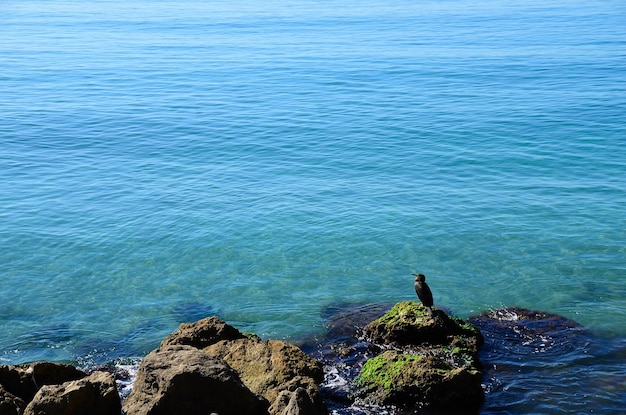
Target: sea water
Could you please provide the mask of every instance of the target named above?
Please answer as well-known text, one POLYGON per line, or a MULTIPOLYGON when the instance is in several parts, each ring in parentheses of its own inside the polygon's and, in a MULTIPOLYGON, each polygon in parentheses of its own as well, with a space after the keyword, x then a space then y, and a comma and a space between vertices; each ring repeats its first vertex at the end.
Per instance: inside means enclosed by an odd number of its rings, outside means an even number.
POLYGON ((180 323, 215 314, 244 331, 291 340, 324 332, 320 310, 335 303, 393 302, 414 299, 411 272, 425 273, 438 305, 461 317, 511 305, 557 313, 577 321, 602 339, 626 338, 626 5, 620 0, 336 1, 151 1, 7 0, 0 5, 0 364, 42 360, 98 362, 125 356, 144 356, 180 323))

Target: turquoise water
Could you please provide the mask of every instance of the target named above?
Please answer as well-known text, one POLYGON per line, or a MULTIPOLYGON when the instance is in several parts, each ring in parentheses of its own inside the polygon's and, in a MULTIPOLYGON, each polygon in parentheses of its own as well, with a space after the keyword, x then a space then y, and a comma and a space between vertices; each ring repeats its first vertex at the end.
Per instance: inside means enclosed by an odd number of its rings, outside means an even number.
POLYGON ((463 317, 508 304, 544 310, 574 319, 602 338, 626 337, 626 150, 626 7, 622 1, 394 1, 352 2, 279 1, 268 4, 245 1, 26 1, 3 1, 0 39, 0 363, 36 360, 99 360, 145 354, 180 323, 215 313, 239 328, 268 337, 294 339, 324 330, 320 309, 335 302, 390 302, 414 299, 411 272, 426 273, 437 304, 463 317))

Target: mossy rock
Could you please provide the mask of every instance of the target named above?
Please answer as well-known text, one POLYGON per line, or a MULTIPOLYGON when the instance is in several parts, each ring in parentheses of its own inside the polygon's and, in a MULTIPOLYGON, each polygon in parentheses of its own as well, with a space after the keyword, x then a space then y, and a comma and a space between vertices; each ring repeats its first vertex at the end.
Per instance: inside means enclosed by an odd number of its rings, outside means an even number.
POLYGON ((356 384, 358 388, 357 397, 367 404, 380 405, 395 405, 401 407, 407 407, 432 406, 450 408, 459 407, 468 408, 478 408, 484 399, 481 383, 482 376, 480 371, 470 366, 459 366, 438 357, 402 353, 395 350, 387 350, 379 356, 369 359, 364 365, 360 374, 356 380, 356 384))
POLYGON ((435 310, 432 316, 422 304, 417 302, 400 302, 381 317, 371 322, 365 327, 364 332, 370 341, 377 344, 386 345, 391 345, 399 347, 408 346, 443 345, 468 351, 473 355, 477 354, 484 341, 480 331, 475 327, 463 320, 451 317, 441 310, 435 310))
POLYGON ((435 310, 432 315, 420 302, 402 302, 396 304, 391 310, 365 327, 364 332, 367 339, 385 349, 391 349, 365 362, 360 373, 355 382, 357 389, 356 397, 368 404, 408 407, 433 406, 443 408, 452 408, 461 407, 469 410, 478 409, 485 397, 481 385, 482 375, 478 358, 478 352, 484 341, 479 329, 460 319, 451 317, 441 310, 435 310))

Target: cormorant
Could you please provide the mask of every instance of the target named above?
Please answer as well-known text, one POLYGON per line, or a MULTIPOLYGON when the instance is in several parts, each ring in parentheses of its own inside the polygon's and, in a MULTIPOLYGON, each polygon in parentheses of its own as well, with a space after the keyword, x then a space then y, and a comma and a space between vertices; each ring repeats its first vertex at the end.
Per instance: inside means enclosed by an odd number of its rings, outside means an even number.
POLYGON ((429 287, 425 281, 425 275, 421 274, 411 274, 415 276, 414 288, 419 299, 426 308, 428 309, 429 315, 433 314, 432 308, 433 304, 433 298, 432 293, 429 287))

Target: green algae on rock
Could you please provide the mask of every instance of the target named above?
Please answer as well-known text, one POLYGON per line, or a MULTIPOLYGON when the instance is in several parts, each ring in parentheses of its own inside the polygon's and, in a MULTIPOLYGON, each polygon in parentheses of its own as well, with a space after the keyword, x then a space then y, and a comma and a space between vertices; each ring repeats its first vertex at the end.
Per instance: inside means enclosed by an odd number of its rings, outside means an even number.
POLYGON ((436 310, 432 316, 424 306, 416 302, 400 302, 384 315, 368 324, 364 330, 365 336, 372 342, 387 350, 365 362, 355 382, 357 389, 356 396, 366 403, 379 405, 457 407, 478 408, 485 398, 481 384, 482 376, 477 354, 484 340, 479 330, 463 320, 451 317, 441 310, 436 310))
POLYGON ((426 308, 418 302, 400 302, 382 316, 367 325, 364 330, 365 335, 373 342, 379 344, 398 346, 447 345, 476 353, 483 343, 483 338, 479 330, 470 324, 460 319, 451 317, 441 310, 435 310, 431 317, 426 308))
POLYGON ((431 405, 441 407, 478 407, 483 401, 483 393, 481 385, 481 372, 471 367, 457 366, 452 363, 437 357, 402 353, 395 350, 388 350, 380 355, 370 359, 365 363, 357 380, 361 398, 365 403, 383 405, 412 406, 431 405))
POLYGON ((403 372, 406 365, 412 362, 418 362, 424 359, 424 356, 409 354, 401 354, 391 350, 368 360, 364 365, 357 381, 360 385, 366 388, 373 386, 382 386, 384 390, 391 390, 392 386, 403 372))

